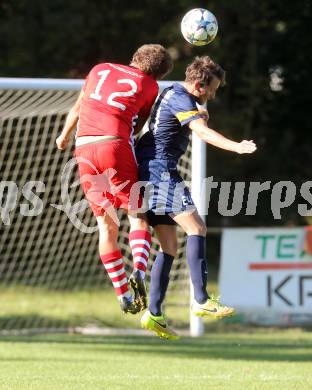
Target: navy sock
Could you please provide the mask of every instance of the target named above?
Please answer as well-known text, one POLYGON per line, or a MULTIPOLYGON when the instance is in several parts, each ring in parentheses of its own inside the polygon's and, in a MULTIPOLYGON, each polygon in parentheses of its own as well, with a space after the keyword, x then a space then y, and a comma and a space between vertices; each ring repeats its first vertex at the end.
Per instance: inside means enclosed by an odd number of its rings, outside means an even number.
POLYGON ((197 235, 191 235, 187 237, 186 255, 188 264, 189 265, 191 278, 194 290, 194 296, 195 300, 199 303, 204 303, 208 298, 208 294, 206 289, 208 272, 207 269, 207 263, 205 257, 205 237, 197 235))
POLYGON ((169 276, 173 261, 174 257, 168 254, 161 252, 160 251, 157 255, 152 267, 151 273, 150 288, 150 295, 149 310, 153 315, 157 316, 161 316, 161 305, 165 297, 165 296, 169 282, 169 276))

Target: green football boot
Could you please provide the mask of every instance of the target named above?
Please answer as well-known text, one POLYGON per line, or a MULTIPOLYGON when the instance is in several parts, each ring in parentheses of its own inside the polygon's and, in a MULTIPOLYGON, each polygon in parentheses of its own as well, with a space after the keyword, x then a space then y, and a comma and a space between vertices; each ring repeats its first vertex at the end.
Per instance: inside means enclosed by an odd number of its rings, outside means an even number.
POLYGON ((232 316, 235 312, 234 308, 223 305, 219 302, 219 298, 209 297, 205 303, 201 304, 198 303, 194 300, 191 307, 191 310, 194 315, 201 317, 207 316, 211 316, 216 318, 220 318, 232 316))
POLYGON ((141 325, 143 329, 145 329, 150 330, 154 332, 161 338, 169 340, 176 340, 180 338, 167 324, 165 319, 164 316, 155 316, 153 315, 147 310, 144 314, 141 319, 141 325))

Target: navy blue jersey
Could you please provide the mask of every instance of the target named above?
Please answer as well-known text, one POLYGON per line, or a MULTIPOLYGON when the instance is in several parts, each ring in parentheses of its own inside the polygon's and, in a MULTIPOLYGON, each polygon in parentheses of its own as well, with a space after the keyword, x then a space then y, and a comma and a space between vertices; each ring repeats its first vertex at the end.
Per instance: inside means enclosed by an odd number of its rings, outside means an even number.
POLYGON ((165 89, 159 97, 152 112, 151 118, 149 124, 149 129, 141 138, 137 146, 136 151, 138 162, 146 160, 157 159, 173 160, 177 162, 181 155, 186 151, 189 141, 190 130, 187 124, 195 119, 202 117, 197 108, 195 98, 187 92, 187 91, 180 83, 174 83, 173 85, 165 89))

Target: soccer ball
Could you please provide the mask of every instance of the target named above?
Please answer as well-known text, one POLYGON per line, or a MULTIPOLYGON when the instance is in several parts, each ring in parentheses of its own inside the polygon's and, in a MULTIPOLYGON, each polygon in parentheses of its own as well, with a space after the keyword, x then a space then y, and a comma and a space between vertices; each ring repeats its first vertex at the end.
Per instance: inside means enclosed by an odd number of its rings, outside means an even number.
POLYGON ((185 39, 190 43, 197 46, 201 46, 206 45, 213 41, 217 34, 218 28, 218 24, 215 16, 209 11, 205 9, 200 8, 196 8, 189 11, 183 18, 181 24, 181 31, 185 39))

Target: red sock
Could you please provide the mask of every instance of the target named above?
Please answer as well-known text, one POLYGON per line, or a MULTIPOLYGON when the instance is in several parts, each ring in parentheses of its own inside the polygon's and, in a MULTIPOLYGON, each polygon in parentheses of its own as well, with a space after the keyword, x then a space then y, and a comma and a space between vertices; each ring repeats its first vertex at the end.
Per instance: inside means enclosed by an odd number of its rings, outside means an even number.
POLYGON ((134 270, 139 270, 143 278, 145 277, 150 250, 151 244, 151 235, 149 231, 143 230, 138 230, 130 232, 129 237, 129 241, 132 252, 134 265, 134 270))
POLYGON ((116 250, 116 251, 102 255, 100 255, 101 260, 111 280, 116 293, 118 298, 125 297, 130 297, 131 295, 129 291, 127 277, 125 272, 124 265, 122 257, 120 250, 116 250))

